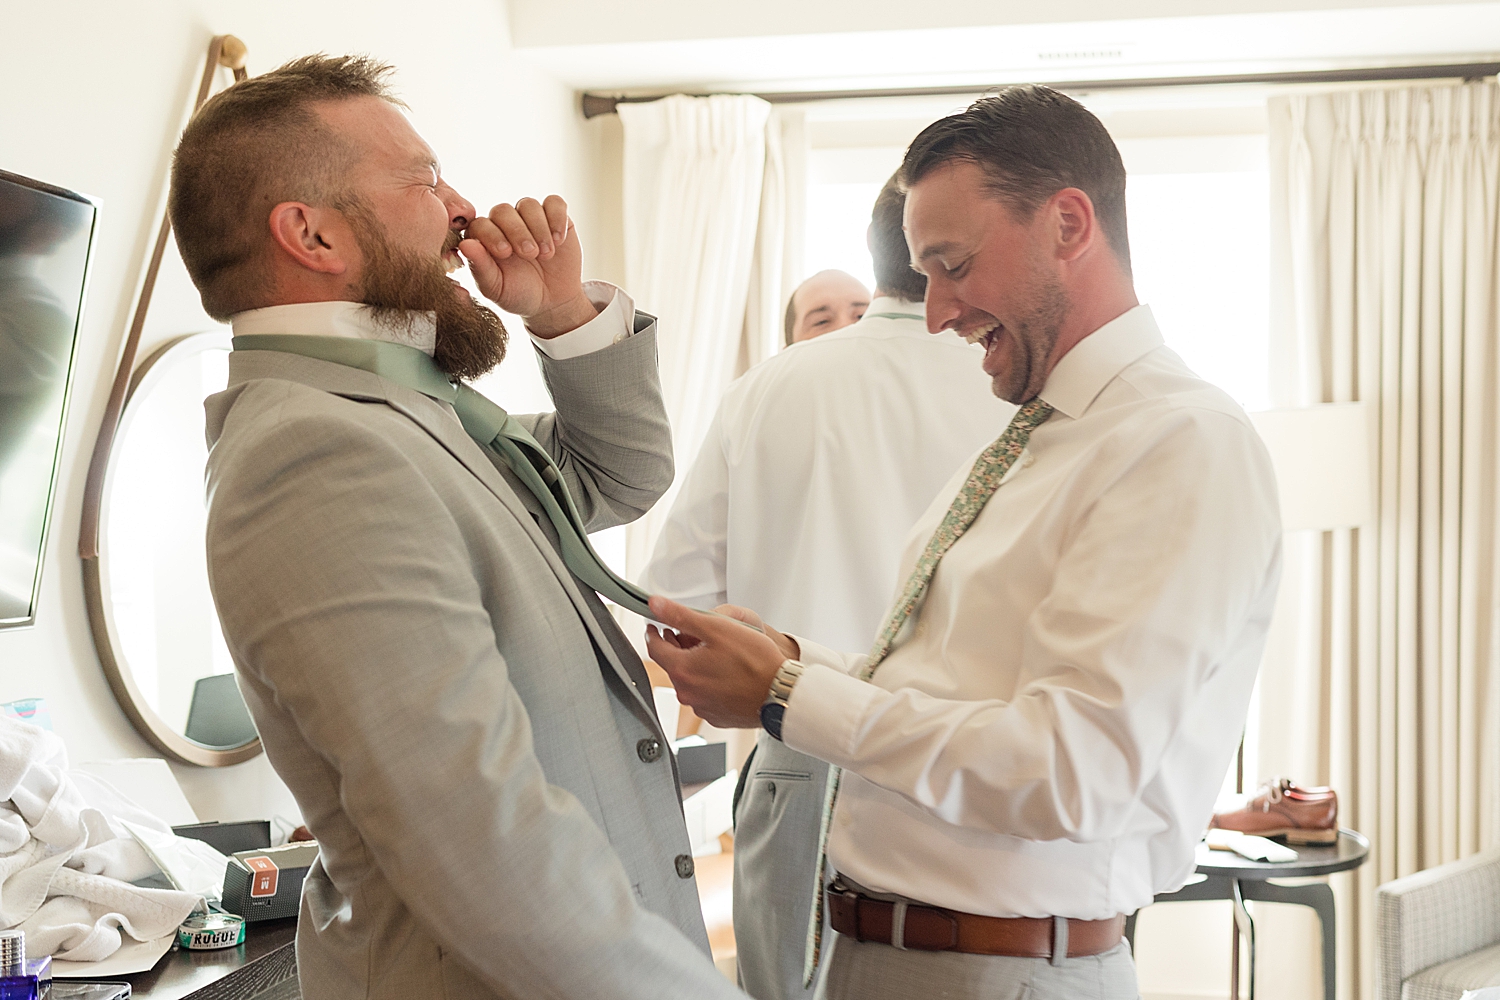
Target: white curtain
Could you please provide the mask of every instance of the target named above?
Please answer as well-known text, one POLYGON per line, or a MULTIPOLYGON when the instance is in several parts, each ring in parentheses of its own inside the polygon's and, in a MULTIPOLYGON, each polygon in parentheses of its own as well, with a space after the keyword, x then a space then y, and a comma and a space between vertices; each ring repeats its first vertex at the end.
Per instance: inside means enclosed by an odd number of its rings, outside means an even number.
POLYGON ((1291 96, 1271 100, 1274 394, 1280 407, 1363 400, 1370 415, 1375 518, 1364 529, 1289 535, 1279 622, 1262 672, 1258 771, 1333 784, 1340 794, 1341 824, 1367 834, 1373 847, 1369 863, 1350 876, 1338 876, 1340 997, 1370 997, 1375 886, 1500 842, 1500 568, 1496 532, 1500 506, 1500 356, 1497 346, 1497 222, 1500 216, 1500 94, 1492 83, 1291 96))
MULTIPOLYGON (((678 481, 694 459, 725 387, 745 365, 763 358, 767 309, 779 298, 784 261, 786 182, 782 127, 765 101, 745 94, 698 98, 676 95, 658 101, 619 105, 624 134, 624 216, 627 286, 640 308, 659 317, 659 360, 666 406, 672 423, 678 481)), ((625 572, 632 579, 642 572, 676 492, 675 487, 645 516, 627 528, 625 572)))
POLYGON ((802 275, 806 185, 806 152, 805 113, 795 109, 773 109, 767 122, 765 174, 740 356, 734 372, 737 376, 777 352, 783 343, 785 303, 802 275))

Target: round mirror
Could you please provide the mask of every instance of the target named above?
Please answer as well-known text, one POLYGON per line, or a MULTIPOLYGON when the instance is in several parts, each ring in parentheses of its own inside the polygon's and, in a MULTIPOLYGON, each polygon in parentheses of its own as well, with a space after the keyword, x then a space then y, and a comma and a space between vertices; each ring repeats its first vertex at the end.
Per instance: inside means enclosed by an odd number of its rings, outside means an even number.
POLYGON ((223 639, 208 583, 205 548, 206 515, 204 481, 206 461, 204 398, 226 388, 231 337, 226 331, 180 337, 157 350, 134 371, 101 487, 99 557, 83 560, 90 617, 102 662, 115 694, 139 730, 159 749, 181 761, 206 765, 235 764, 260 753, 261 745, 235 681, 231 658, 223 639))

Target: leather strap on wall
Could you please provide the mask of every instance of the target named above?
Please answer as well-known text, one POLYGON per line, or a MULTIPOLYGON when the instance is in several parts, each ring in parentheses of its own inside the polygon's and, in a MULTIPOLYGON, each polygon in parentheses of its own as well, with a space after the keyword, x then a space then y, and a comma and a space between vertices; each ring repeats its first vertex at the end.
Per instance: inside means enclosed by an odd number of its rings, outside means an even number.
MULTIPOLYGON (((140 338, 171 229, 169 216, 165 212, 144 278, 91 459, 86 484, 80 531, 79 553, 82 559, 97 559, 103 492, 103 481, 135 364, 140 338)), ((212 37, 209 45, 203 74, 194 107, 194 114, 207 99, 217 71, 221 66, 231 69, 237 82, 248 78, 245 66, 247 50, 243 42, 231 34, 212 37)))

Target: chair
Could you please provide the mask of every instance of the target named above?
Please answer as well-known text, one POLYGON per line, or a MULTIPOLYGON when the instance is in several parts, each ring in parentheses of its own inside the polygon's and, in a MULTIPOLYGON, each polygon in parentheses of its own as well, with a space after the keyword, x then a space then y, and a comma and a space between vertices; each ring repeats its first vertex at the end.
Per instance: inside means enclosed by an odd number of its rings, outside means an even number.
POLYGON ((1465 991, 1488 986, 1500 986, 1500 847, 1383 884, 1376 890, 1376 1000, 1459 1000, 1465 991))

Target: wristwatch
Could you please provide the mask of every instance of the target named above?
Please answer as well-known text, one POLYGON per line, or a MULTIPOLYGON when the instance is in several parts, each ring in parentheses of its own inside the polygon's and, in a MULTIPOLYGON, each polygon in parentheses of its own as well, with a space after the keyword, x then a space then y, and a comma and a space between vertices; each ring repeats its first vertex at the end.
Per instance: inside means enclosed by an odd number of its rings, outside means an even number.
POLYGON ((786 659, 781 665, 773 679, 766 700, 760 709, 759 715, 762 726, 770 736, 779 741, 782 739, 781 732, 785 711, 793 689, 804 669, 804 664, 794 659, 786 659))

